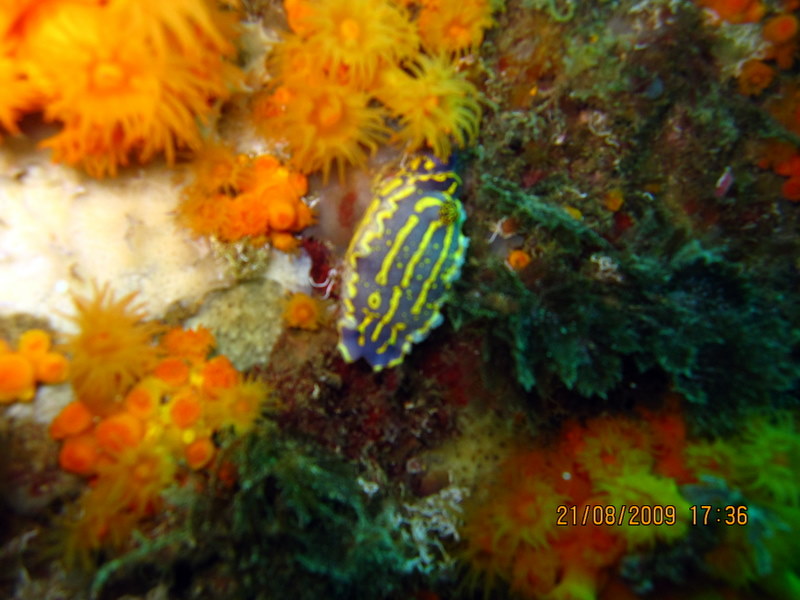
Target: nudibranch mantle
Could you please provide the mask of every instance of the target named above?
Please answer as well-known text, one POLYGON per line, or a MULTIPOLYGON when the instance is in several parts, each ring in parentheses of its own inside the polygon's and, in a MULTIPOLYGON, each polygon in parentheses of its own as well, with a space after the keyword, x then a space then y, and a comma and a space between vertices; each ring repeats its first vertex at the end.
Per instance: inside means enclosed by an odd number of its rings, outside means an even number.
POLYGON ((425 339, 431 330, 443 322, 441 309, 452 283, 459 277, 469 243, 461 230, 467 215, 457 195, 463 182, 450 163, 443 163, 430 154, 415 155, 397 174, 379 182, 373 200, 356 230, 345 257, 345 269, 342 282, 342 313, 338 321, 339 341, 338 348, 348 363, 363 357, 376 371, 399 364, 414 344, 425 339))

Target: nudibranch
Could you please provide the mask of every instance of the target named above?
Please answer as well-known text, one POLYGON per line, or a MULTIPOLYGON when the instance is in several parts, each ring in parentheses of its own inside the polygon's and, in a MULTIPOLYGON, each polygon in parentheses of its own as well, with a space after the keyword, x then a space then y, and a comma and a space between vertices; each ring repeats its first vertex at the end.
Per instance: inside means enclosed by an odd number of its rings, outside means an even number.
POLYGON ((395 174, 380 181, 376 186, 375 195, 356 231, 345 256, 345 270, 342 281, 342 312, 338 321, 339 341, 338 348, 348 363, 363 357, 376 371, 399 364, 414 344, 426 338, 430 331, 442 323, 441 309, 452 283, 459 277, 469 243, 461 228, 467 216, 458 196, 462 181, 450 162, 444 163, 430 154, 418 154, 395 174))

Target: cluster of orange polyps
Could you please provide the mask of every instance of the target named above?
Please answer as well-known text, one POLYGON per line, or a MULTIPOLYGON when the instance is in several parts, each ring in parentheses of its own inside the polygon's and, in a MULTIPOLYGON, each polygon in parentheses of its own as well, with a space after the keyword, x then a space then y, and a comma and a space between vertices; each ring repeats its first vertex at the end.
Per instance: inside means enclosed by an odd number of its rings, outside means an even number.
POLYGON ((167 332, 160 342, 166 355, 149 374, 137 382, 111 414, 96 414, 81 400, 74 400, 62 410, 50 426, 51 437, 62 442, 58 460, 63 469, 90 478, 92 486, 83 499, 80 519, 74 528, 81 534, 73 537, 85 548, 95 548, 104 543, 120 543, 140 519, 153 513, 161 504, 161 492, 175 481, 178 475, 206 468, 211 464, 217 451, 213 436, 218 431, 229 430, 238 435, 251 428, 260 414, 268 390, 263 383, 244 378, 224 355, 207 356, 215 341, 209 331, 201 328, 195 331, 176 328, 167 332))
POLYGON ((52 384, 64 382, 68 377, 69 363, 65 356, 52 350, 52 340, 48 333, 39 329, 31 329, 22 334, 14 351, 6 341, 0 339, 0 405, 17 401, 30 402, 35 396, 37 383, 52 384))

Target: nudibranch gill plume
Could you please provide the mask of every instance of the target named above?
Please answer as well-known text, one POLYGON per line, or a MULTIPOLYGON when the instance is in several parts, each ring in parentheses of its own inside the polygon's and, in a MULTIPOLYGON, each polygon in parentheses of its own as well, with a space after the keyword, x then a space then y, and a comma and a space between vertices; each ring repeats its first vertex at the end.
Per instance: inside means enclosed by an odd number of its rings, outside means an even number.
POLYGON ((351 362, 363 357, 375 370, 398 365, 414 344, 425 339, 431 330, 443 322, 441 309, 451 285, 459 276, 469 243, 461 231, 466 215, 458 196, 462 181, 450 162, 444 163, 428 153, 413 156, 396 174, 379 182, 373 199, 356 231, 346 254, 342 290, 342 312, 338 321, 339 349, 346 361, 351 362))

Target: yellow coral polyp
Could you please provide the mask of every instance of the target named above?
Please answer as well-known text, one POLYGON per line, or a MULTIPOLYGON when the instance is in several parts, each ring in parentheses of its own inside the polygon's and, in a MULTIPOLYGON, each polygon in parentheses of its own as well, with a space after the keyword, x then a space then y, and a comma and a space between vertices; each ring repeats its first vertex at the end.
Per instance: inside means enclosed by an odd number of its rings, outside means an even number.
POLYGON ((263 382, 252 379, 248 379, 223 392, 218 401, 209 407, 213 412, 212 416, 216 427, 232 427, 238 436, 252 429, 261 412, 268 395, 268 388, 263 382))
POLYGON ((417 35, 403 11, 389 0, 328 0, 314 4, 311 12, 304 20, 308 25, 310 32, 306 39, 309 46, 318 58, 319 63, 328 67, 332 73, 346 71, 348 81, 362 89, 372 81, 380 65, 400 60, 415 53, 419 44, 417 35))
POLYGON ((440 56, 436 57, 420 56, 414 64, 410 65, 408 71, 398 68, 388 70, 382 77, 377 96, 391 111, 400 117, 401 128, 397 136, 406 142, 412 150, 428 145, 440 159, 446 159, 451 153, 453 140, 461 148, 474 141, 477 135, 481 116, 481 110, 477 100, 477 90, 468 80, 458 73, 448 59, 440 56))
POLYGON ((419 15, 418 26, 424 47, 431 53, 460 54, 476 49, 482 43, 484 31, 493 25, 492 8, 489 0, 433 0, 425 3, 419 15))
POLYGON ((369 95, 331 82, 321 80, 316 82, 310 82, 291 90, 292 99, 282 113, 261 123, 266 133, 273 137, 287 141, 291 149, 291 164, 305 174, 321 170, 324 180, 328 178, 332 166, 336 165, 339 176, 343 180, 345 165, 363 166, 370 155, 388 138, 389 130, 385 122, 385 110, 371 103, 369 95))
POLYGON ((72 357, 70 379, 78 399, 84 401, 96 414, 107 415, 121 404, 122 397, 132 385, 154 367, 161 353, 153 340, 162 330, 162 326, 146 319, 146 315, 140 306, 134 305, 135 292, 116 300, 108 285, 98 289, 96 285, 92 298, 73 296, 76 313, 73 319, 79 331, 67 339, 66 348, 72 357))

